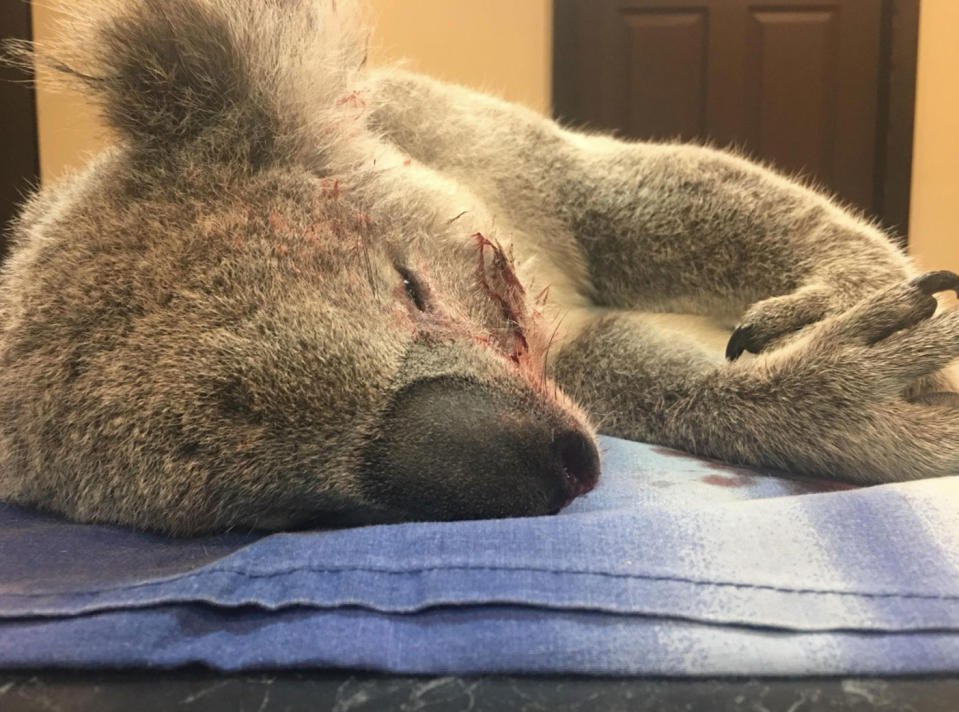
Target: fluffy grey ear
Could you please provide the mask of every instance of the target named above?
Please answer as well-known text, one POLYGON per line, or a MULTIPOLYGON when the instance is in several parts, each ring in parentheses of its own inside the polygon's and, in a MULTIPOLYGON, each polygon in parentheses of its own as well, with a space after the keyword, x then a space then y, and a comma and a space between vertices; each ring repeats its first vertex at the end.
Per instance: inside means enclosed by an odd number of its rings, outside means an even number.
POLYGON ((78 86, 98 103, 105 120, 143 154, 170 154, 181 148, 214 160, 246 161, 254 166, 301 160, 321 166, 323 153, 342 131, 342 116, 352 110, 347 100, 354 75, 365 59, 367 32, 355 4, 349 0, 99 0, 80 4, 63 21, 58 42, 49 48, 7 43, 7 60, 23 65, 38 61, 54 69, 61 79, 78 86))

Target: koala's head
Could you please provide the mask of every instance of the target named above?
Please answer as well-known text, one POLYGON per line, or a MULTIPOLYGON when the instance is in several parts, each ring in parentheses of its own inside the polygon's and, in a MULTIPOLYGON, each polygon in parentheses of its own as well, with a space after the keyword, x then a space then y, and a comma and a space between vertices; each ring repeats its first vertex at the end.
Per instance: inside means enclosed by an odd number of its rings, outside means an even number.
POLYGON ((351 50, 327 41, 322 87, 301 77, 307 33, 340 38, 351 28, 308 1, 137 0, 87 30, 98 52, 79 55, 82 76, 120 136, 119 144, 78 177, 34 197, 16 227, 16 244, 0 284, 0 498, 48 508, 85 521, 107 521, 178 533, 323 524, 537 515, 555 512, 594 485, 599 466, 595 442, 583 415, 544 375, 549 332, 515 274, 506 246, 445 218, 423 219, 423 197, 394 180, 385 194, 374 168, 337 168, 337 155, 362 156, 370 137, 341 123, 353 118, 336 97, 349 96, 351 50))

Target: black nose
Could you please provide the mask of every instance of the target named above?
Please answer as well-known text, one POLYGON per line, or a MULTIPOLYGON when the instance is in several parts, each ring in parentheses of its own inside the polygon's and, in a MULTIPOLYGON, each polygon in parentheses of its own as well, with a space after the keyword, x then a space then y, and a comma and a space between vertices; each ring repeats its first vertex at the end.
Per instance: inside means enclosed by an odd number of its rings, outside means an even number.
POLYGON ((561 434, 555 438, 552 445, 555 455, 561 464, 566 479, 570 486, 574 498, 586 493, 595 487, 600 471, 600 462, 598 453, 593 440, 577 429, 571 429, 561 434))
POLYGON ((500 389, 453 379, 443 378, 417 382, 400 392, 382 422, 376 444, 368 451, 363 479, 364 490, 375 504, 399 512, 401 518, 428 519, 467 519, 536 515, 556 512, 595 486, 601 466, 594 440, 580 423, 543 396, 520 387, 500 389))

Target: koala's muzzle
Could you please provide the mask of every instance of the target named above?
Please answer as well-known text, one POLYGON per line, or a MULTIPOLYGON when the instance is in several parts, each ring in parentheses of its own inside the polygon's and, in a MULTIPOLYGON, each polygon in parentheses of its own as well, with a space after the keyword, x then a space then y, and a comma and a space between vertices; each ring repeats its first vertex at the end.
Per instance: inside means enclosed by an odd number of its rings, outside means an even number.
POLYGON ((381 432, 368 456, 363 481, 367 496, 395 518, 443 520, 528 516, 555 513, 578 496, 594 488, 601 464, 594 441, 573 418, 551 403, 530 393, 528 402, 516 402, 515 397, 469 382, 448 377, 417 382, 399 391, 382 423, 381 432))

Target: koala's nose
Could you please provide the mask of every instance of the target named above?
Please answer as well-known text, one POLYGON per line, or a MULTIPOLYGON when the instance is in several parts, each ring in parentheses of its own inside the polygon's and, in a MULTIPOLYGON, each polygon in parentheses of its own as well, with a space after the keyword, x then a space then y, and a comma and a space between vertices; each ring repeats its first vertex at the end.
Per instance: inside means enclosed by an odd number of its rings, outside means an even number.
POLYGON ((416 383, 401 391, 384 419, 375 446, 371 450, 364 476, 365 489, 376 503, 405 513, 409 518, 462 519, 533 515, 554 513, 595 486, 600 472, 600 461, 595 442, 584 427, 557 406, 532 393, 517 394, 510 389, 501 390, 453 379, 441 378, 416 383))
POLYGON ((598 480, 600 469, 600 459, 594 441, 579 430, 571 429, 556 437, 553 442, 552 447, 556 458, 563 470, 572 491, 572 498, 577 497, 588 492, 594 488, 598 480))

